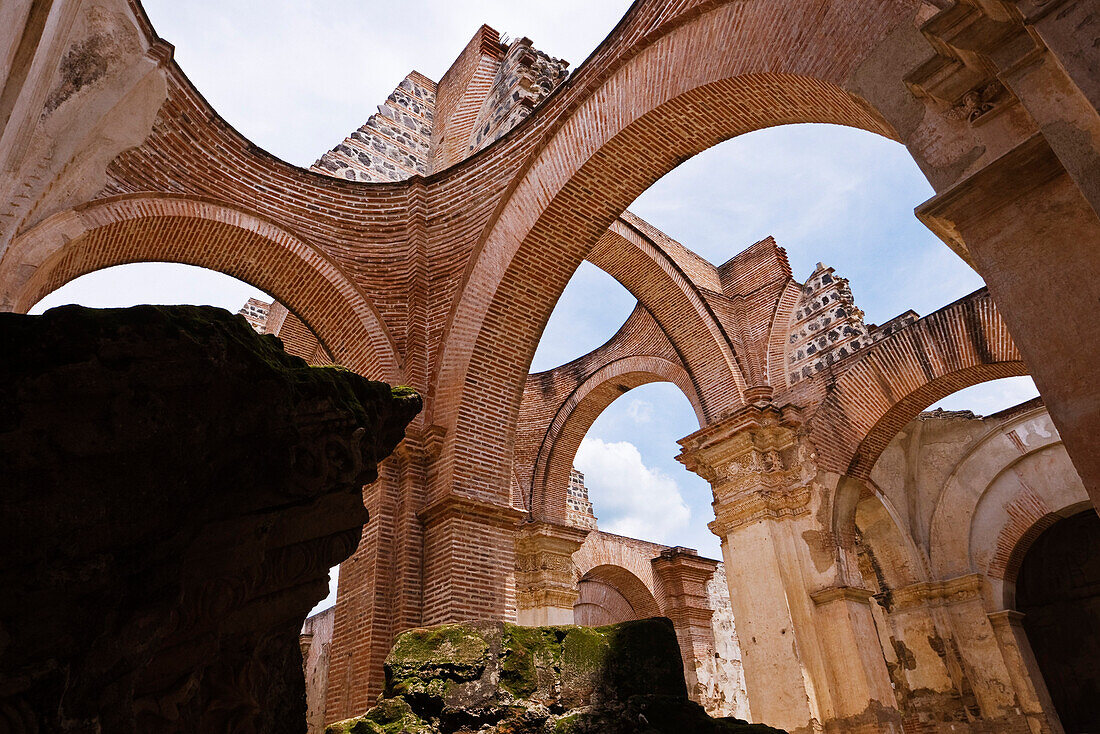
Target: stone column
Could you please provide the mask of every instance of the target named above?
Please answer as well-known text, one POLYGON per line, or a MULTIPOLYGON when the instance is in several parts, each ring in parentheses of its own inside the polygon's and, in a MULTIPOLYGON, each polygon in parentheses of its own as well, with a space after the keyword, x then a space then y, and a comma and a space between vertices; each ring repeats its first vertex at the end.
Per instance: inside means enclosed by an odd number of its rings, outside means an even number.
POLYGON ((675 547, 662 551, 651 563, 663 597, 662 613, 673 621, 685 665, 685 678, 689 693, 693 700, 703 704, 697 671, 705 660, 715 655, 715 639, 711 621, 714 611, 709 604, 706 587, 717 566, 717 561, 700 557, 694 549, 675 547))
POLYGON ((900 720, 868 603, 870 593, 844 581, 851 565, 839 563, 842 555, 831 534, 817 519, 840 478, 817 472, 814 451, 796 434, 802 415, 796 407, 757 404, 748 406, 717 425, 709 426, 681 441, 680 461, 712 483, 716 520, 709 526, 721 539, 734 619, 740 641, 751 719, 789 730, 815 730, 822 725, 831 731, 900 732, 900 720))
POLYGON ((1027 719, 1032 731, 1044 734, 1064 734, 1064 730, 1054 707, 1052 700, 1022 624, 1023 614, 1013 610, 1003 610, 987 614, 1016 690, 1020 708, 1027 719))
POLYGON ((574 624, 573 608, 578 596, 577 582, 573 571, 572 554, 582 546, 590 530, 547 522, 525 522, 520 527, 516 537, 516 574, 517 624, 529 626, 574 624))

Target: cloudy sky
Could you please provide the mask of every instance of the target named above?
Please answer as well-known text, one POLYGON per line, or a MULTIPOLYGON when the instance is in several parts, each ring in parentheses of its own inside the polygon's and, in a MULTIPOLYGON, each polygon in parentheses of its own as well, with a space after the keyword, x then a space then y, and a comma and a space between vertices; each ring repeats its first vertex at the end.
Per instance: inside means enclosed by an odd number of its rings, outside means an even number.
MULTIPOLYGON (((437 80, 482 22, 513 38, 529 36, 537 48, 577 66, 612 28, 630 4, 625 0, 557 0, 553 3, 458 0, 407 0, 402 3, 342 0, 244 2, 235 0, 144 0, 147 11, 158 33, 176 46, 176 59, 192 81, 227 121, 262 148, 304 167, 360 125, 411 69, 437 80)), ((757 240, 772 234, 787 250, 796 277, 806 278, 821 260, 847 279, 869 322, 881 323, 911 307, 924 315, 980 287, 982 281, 913 217, 913 208, 931 196, 931 189, 901 146, 865 132, 830 126, 804 125, 762 131, 731 140, 683 164, 640 197, 630 209, 718 265, 757 240)), ((602 529, 671 544, 687 545, 717 558, 718 543, 705 526, 712 517, 709 486, 675 462, 676 440, 699 428, 687 399, 669 384, 653 384, 625 394, 599 417, 577 455, 576 465, 584 472, 602 529)), ((264 296, 251 287, 216 274, 173 265, 141 265, 88 275, 50 296, 37 310, 69 301, 101 306, 148 302, 209 303, 236 310, 249 295, 264 296)), ((548 369, 598 347, 616 331, 635 304, 632 296, 603 272, 584 264, 569 285, 545 332, 532 369, 548 369)), ((1002 380, 951 396, 941 406, 990 413, 1034 396, 1029 379, 1002 380)))

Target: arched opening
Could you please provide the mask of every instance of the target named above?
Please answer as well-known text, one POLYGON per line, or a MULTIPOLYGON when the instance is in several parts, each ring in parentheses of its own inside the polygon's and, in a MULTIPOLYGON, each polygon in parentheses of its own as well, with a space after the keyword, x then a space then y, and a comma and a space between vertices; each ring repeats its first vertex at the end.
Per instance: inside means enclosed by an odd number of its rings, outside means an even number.
POLYGON ((1010 379, 989 381, 980 412, 964 389, 937 401, 955 409, 924 410, 899 429, 878 457, 867 478, 845 485, 849 495, 837 499, 838 516, 854 504, 852 533, 860 583, 871 592, 874 627, 899 709, 908 718, 939 722, 947 728, 978 720, 1000 730, 1025 725, 1035 730, 1058 730, 1050 695, 1058 684, 1051 680, 1049 694, 1029 647, 1026 618, 1020 616, 1015 581, 1029 543, 1047 529, 1087 507, 1087 495, 1041 399, 1012 404, 1022 386, 1010 379))
POLYGON ((1087 734, 1100 730, 1100 556, 1094 551, 1100 544, 1100 517, 1090 508, 1069 517, 1060 518, 1038 536, 1025 553, 1016 580, 1016 610, 1024 615, 1022 622, 1035 657, 1066 734, 1087 734))
POLYGON ((141 195, 111 197, 53 215, 17 237, 0 260, 0 309, 24 312, 52 292, 79 277, 114 266, 150 262, 165 262, 196 266, 220 272, 263 289, 318 338, 334 361, 372 378, 400 382, 401 360, 376 308, 340 268, 308 242, 273 222, 239 209, 210 201, 191 198, 141 195))
POLYGON ((602 565, 594 568, 585 573, 578 582, 579 595, 574 607, 575 624, 597 626, 658 616, 660 611, 653 595, 640 579, 625 568, 611 565, 602 565))
POLYGON ((707 483, 676 462, 677 439, 695 430, 697 424, 695 414, 676 386, 668 383, 654 383, 634 389, 611 403, 592 424, 579 445, 573 463, 584 476, 584 483, 601 531, 663 545, 693 547, 712 557, 718 557, 717 540, 705 526, 711 518, 711 492, 707 483))
POLYGON ((574 360, 597 349, 610 340, 626 321, 637 303, 637 299, 603 270, 585 261, 576 271, 557 302, 544 330, 531 364, 531 373, 545 371, 574 360))

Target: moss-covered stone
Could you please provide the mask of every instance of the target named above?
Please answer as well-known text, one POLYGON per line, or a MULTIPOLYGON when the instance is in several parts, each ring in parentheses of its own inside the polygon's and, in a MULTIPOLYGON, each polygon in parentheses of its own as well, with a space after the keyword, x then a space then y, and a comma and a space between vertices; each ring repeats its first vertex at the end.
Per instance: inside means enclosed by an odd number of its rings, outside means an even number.
POLYGON ((326 727, 325 734, 431 734, 433 729, 416 715, 409 704, 405 700, 398 698, 383 698, 364 715, 332 724, 326 727))
POLYGON ((430 628, 414 629, 400 635, 385 662, 386 691, 389 696, 413 696, 438 699, 440 705, 453 684, 475 680, 482 675, 489 660, 489 646, 483 630, 468 625, 448 624, 430 628))
POLYGON ((303 616, 327 592, 329 568, 352 553, 368 518, 361 487, 377 478, 377 463, 392 451, 421 404, 414 392, 371 381, 341 368, 314 368, 283 351, 278 338, 258 335, 242 318, 212 307, 144 306, 127 309, 91 309, 65 305, 39 316, 0 313, 0 472, 5 504, 0 523, 6 553, 0 565, 0 588, 23 591, 0 595, 0 619, 11 638, 0 663, 0 687, 17 702, 31 702, 27 714, 40 731, 60 731, 76 720, 88 730, 185 732, 233 730, 301 734, 304 687, 298 634, 303 616), (170 720, 146 720, 152 710, 176 711, 170 720))
POLYGON ((594 628, 566 626, 532 628, 497 622, 454 624, 410 631, 399 637, 386 663, 387 694, 407 703, 408 710, 385 698, 365 716, 329 734, 391 734, 396 726, 407 726, 410 733, 455 734, 477 731, 482 734, 686 734, 690 732, 701 734, 778 734, 776 730, 731 719, 712 720, 699 705, 688 700, 674 628, 668 619, 652 619, 594 628))
POLYGON ((546 704, 556 698, 555 681, 561 668, 562 652, 562 643, 567 631, 560 627, 524 627, 505 623, 503 639, 503 657, 501 663, 500 686, 516 698, 535 698, 546 704))

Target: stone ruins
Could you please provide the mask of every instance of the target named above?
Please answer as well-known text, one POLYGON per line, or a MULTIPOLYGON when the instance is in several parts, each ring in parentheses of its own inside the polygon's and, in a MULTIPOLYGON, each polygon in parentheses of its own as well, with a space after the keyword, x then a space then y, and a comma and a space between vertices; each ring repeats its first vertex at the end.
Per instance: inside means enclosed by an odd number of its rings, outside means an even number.
POLYGON ((0 450, 5 548, 0 606, 0 731, 311 731, 367 714, 387 685, 385 661, 402 631, 474 619, 497 630, 671 619, 689 696, 712 716, 731 715, 798 734, 1083 733, 1100 730, 1100 557, 1089 550, 1100 536, 1100 318, 1100 7, 1091 0, 640 0, 579 67, 482 26, 438 81, 412 71, 367 121, 305 170, 268 155, 227 124, 192 85, 136 0, 6 0, 0 7, 0 311, 0 450), (766 236, 717 267, 625 209, 679 162, 727 139, 773 125, 806 122, 845 124, 903 143, 936 192, 914 214, 988 284, 932 313, 867 324, 846 281, 824 263, 799 281, 776 240, 766 236), (673 382, 693 405, 700 429, 680 441, 679 461, 710 483, 722 559, 601 532, 573 457, 596 416, 626 391, 653 381, 673 382), (243 320, 157 311, 109 318, 63 308, 38 318, 18 315, 76 276, 139 260, 201 265, 256 285, 276 300, 245 304, 243 320), (638 299, 635 310, 607 344, 565 365, 532 375, 530 362, 553 306, 583 260, 609 273, 638 299), (1043 397, 990 416, 926 410, 947 395, 980 382, 1030 374, 1043 397), (187 462, 165 433, 150 434, 158 391, 170 393, 184 447, 210 462, 187 462), (323 593, 326 564, 341 561, 336 607, 298 624, 323 593), (147 526, 110 500, 112 475, 124 484, 118 502, 151 501, 147 526), (195 344, 240 393, 215 389, 195 344), (152 473, 133 470, 161 447, 173 457, 152 473), (243 493, 222 507, 235 485, 207 469, 232 466, 243 493), (274 389, 251 391, 248 376, 271 372, 274 389), (348 408, 347 392, 376 396, 348 408))

